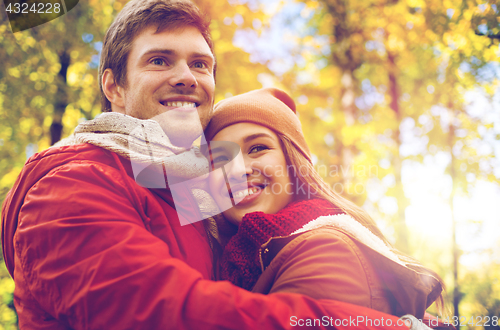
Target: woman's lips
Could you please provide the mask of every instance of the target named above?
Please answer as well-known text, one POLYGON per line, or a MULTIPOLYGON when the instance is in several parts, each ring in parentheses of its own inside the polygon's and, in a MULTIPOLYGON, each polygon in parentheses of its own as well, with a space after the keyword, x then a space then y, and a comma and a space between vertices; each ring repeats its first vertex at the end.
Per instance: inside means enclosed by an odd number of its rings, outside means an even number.
POLYGON ((261 195, 262 191, 266 186, 252 186, 246 189, 240 190, 239 190, 231 194, 232 196, 233 201, 233 205, 238 206, 242 206, 251 203, 261 195))

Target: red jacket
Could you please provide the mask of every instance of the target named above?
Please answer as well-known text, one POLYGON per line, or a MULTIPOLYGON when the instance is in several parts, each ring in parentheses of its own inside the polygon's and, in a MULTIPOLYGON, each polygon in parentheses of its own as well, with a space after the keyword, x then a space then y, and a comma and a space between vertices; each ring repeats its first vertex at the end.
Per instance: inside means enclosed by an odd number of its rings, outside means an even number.
MULTIPOLYGON (((30 158, 6 199, 2 209, 2 245, 5 262, 16 283, 14 299, 21 329, 228 329, 291 328, 307 319, 322 320, 321 325, 342 324, 338 329, 408 329, 404 325, 398 326, 396 317, 354 305, 333 301, 316 301, 304 296, 288 293, 262 295, 248 292, 229 283, 211 281, 212 267, 212 254, 202 221, 181 227, 168 189, 144 189, 134 181, 129 162, 106 150, 87 144, 48 149, 30 158), (351 322, 360 315, 384 321, 382 328, 380 322, 357 324, 351 322)), ((187 209, 196 209, 188 192, 184 204, 187 209)))

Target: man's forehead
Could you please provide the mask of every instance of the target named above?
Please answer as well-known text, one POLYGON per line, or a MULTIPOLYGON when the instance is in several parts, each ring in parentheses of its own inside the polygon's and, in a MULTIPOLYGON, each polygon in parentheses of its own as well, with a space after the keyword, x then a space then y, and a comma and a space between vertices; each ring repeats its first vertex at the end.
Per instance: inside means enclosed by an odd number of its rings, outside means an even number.
POLYGON ((193 43, 182 42, 182 48, 177 44, 169 47, 168 44, 171 39, 168 36, 169 34, 174 35, 182 33, 187 30, 197 31, 202 42, 197 49, 193 49, 194 55, 199 57, 204 56, 214 57, 210 48, 207 42, 196 26, 187 25, 160 29, 157 25, 151 25, 146 27, 135 36, 132 43, 132 51, 137 44, 141 43, 140 55, 155 50, 164 50, 165 53, 171 53, 173 54, 188 48, 193 43), (166 43, 162 45, 150 43, 144 39, 153 38, 161 34, 165 37, 161 39, 166 43))

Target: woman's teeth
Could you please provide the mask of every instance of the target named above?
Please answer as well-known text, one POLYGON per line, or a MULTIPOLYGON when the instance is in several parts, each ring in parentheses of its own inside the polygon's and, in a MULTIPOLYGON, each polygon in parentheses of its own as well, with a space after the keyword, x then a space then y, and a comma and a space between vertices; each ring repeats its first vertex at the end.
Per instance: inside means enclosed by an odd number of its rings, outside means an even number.
POLYGON ((259 188, 255 187, 253 187, 251 188, 239 191, 233 194, 233 197, 240 198, 247 197, 245 196, 251 195, 259 191, 259 188))

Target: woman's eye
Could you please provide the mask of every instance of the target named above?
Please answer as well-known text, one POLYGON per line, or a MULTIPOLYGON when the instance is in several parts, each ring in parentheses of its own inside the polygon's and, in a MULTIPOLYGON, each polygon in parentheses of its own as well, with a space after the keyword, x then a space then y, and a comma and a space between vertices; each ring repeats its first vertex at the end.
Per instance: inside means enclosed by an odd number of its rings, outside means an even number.
POLYGON ((259 146, 255 146, 250 149, 249 153, 254 153, 259 152, 270 148, 266 147, 268 146, 261 145, 257 145, 259 146))
POLYGON ((154 59, 153 59, 151 63, 155 65, 164 65, 165 63, 166 62, 162 59, 160 58, 156 58, 154 59))

